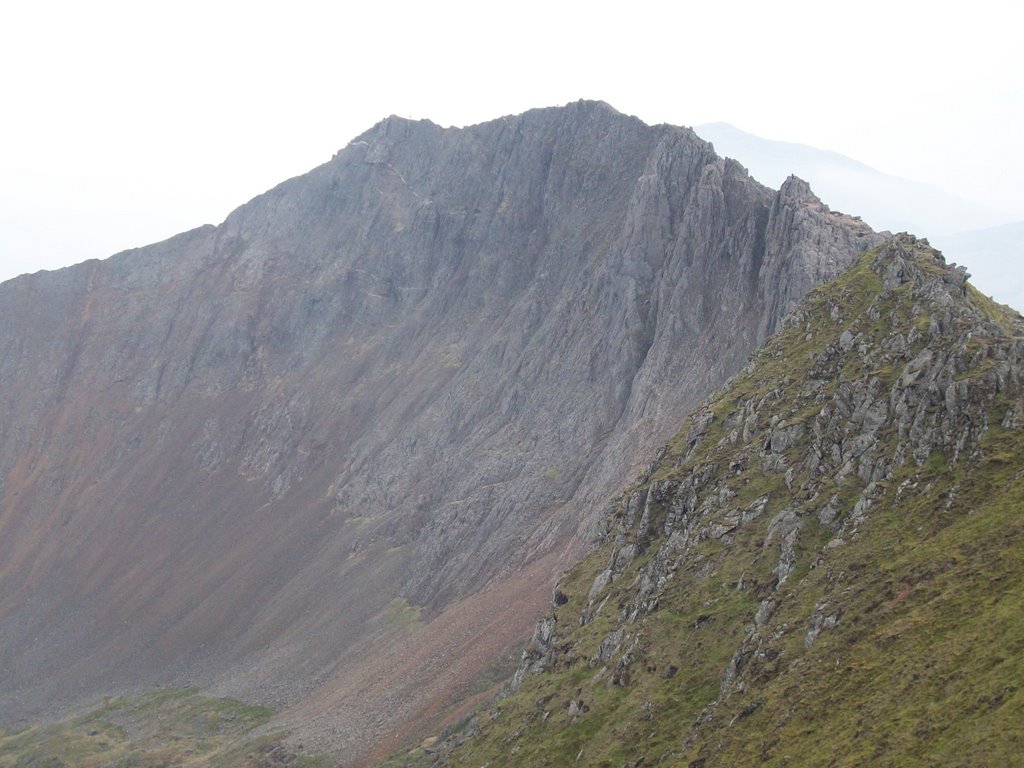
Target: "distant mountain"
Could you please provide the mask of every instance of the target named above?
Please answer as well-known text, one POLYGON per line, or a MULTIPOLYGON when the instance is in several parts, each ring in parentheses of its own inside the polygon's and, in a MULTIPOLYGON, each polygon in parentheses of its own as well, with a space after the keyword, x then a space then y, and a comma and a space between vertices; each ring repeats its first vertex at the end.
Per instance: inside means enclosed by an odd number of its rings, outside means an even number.
POLYGON ((930 241, 942 250, 950 258, 968 266, 972 282, 983 292, 1020 311, 1024 311, 1024 222, 1014 222, 1001 226, 933 237, 930 241))
POLYGON ((686 128, 646 125, 600 103, 582 102, 454 130, 392 117, 369 129, 324 165, 278 186, 234 211, 224 222, 109 258, 0 283, 0 722, 22 722, 126 691, 185 684, 278 709, 274 725, 294 728, 309 747, 334 749, 350 764, 395 747, 467 707, 494 679, 494 659, 524 639, 547 604, 554 577, 584 552, 610 495, 640 468, 703 395, 738 371, 800 298, 881 240, 864 222, 828 210, 799 178, 769 190, 686 128))
POLYGON ((834 209, 857 214, 877 230, 905 231, 926 237, 941 247, 949 259, 968 266, 978 287, 998 300, 1024 311, 1024 240, 1022 223, 1005 224, 1006 216, 978 203, 960 198, 934 186, 884 174, 862 163, 840 154, 794 143, 769 140, 742 131, 726 123, 713 123, 695 127, 695 133, 713 143, 719 154, 737 159, 762 183, 775 186, 792 173, 801 176, 834 209))
POLYGON ((718 154, 740 160, 760 182, 775 187, 792 173, 808 181, 819 196, 837 210, 855 213, 877 229, 895 232, 904 231, 927 237, 992 226, 1005 221, 1005 216, 983 205, 955 196, 935 186, 885 174, 844 155, 800 144, 766 139, 742 131, 726 123, 712 123, 694 127, 696 134, 713 143, 718 154))
POLYGON ((866 255, 855 268, 812 294, 782 330, 728 386, 709 398, 608 512, 602 547, 561 580, 548 616, 539 623, 510 689, 446 737, 394 759, 394 766, 683 766, 707 768, 770 766, 989 766, 1019 764, 1024 737, 1024 613, 1024 341, 1024 319, 984 298, 933 250, 904 235, 866 255))

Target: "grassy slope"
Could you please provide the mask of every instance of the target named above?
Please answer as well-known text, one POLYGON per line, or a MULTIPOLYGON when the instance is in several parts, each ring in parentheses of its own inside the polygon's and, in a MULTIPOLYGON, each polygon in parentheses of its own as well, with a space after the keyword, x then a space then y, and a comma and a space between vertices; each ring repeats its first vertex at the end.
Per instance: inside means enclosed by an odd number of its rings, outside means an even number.
MULTIPOLYGON (((838 375, 812 388, 805 379, 822 350, 849 328, 876 351, 897 331, 926 330, 937 307, 913 298, 909 284, 887 291, 870 255, 855 270, 811 295, 804 314, 758 356, 756 363, 709 403, 715 418, 702 444, 681 466, 676 461, 687 453, 687 429, 681 432, 652 476, 634 490, 706 470, 705 493, 734 493, 718 514, 744 508, 766 494, 770 500, 765 514, 721 540, 701 540, 657 572, 672 575, 658 592, 658 608, 628 622, 639 580, 667 547, 657 538, 607 590, 605 606, 583 627, 579 620, 595 575, 607 564, 612 544, 595 553, 569 574, 559 589, 570 599, 557 609, 559 660, 545 673, 528 677, 518 692, 477 716, 478 735, 450 753, 416 750, 393 761, 396 765, 441 762, 462 766, 652 765, 695 766, 988 766, 1017 764, 1024 751, 1024 539, 1024 431, 998 426, 1020 392, 989 392, 986 378, 994 365, 985 348, 1022 333, 1018 319, 968 288, 965 310, 940 337, 918 341, 905 358, 846 353, 838 375), (957 378, 987 393, 988 426, 972 459, 936 450, 922 465, 910 459, 871 491, 872 505, 864 521, 839 532, 813 514, 832 496, 848 511, 866 490, 857 474, 810 479, 801 467, 787 486, 783 473, 767 471, 742 444, 729 439, 728 423, 746 402, 767 402, 787 424, 809 423, 843 382, 873 382, 881 394, 894 387, 908 359, 927 344, 936 352, 960 350, 972 363, 957 378), (779 559, 779 544, 768 536, 768 525, 784 507, 796 508, 802 521, 794 572, 776 589, 772 573, 779 559), (595 662, 598 646, 616 625, 625 629, 624 647, 631 656, 628 685, 614 684, 615 660, 595 662), (816 609, 820 616, 837 615, 837 622, 806 647, 807 632, 816 609), (745 649, 739 681, 722 696, 724 674, 738 648, 745 649), (754 626, 754 615, 766 599, 776 608, 764 626, 754 626), (969 337, 964 334, 965 317, 985 327, 969 337), (744 463, 738 474, 728 468, 734 460, 744 463)), ((917 245, 916 267, 929 277, 943 270, 917 245)), ((896 426, 889 423, 877 435, 886 453, 896 445, 896 426)), ((807 434, 788 454, 796 466, 811 437, 807 434)))
MULTIPOLYGON (((925 330, 940 308, 912 299, 909 285, 886 292, 870 256, 840 280, 813 293, 803 315, 765 349, 751 366, 707 405, 714 418, 698 448, 691 450, 687 424, 652 473, 630 494, 703 474, 702 496, 725 499, 708 513, 708 525, 767 496, 765 512, 723 537, 705 537, 680 551, 628 529, 589 556, 559 585, 568 602, 557 608, 559 653, 547 673, 527 677, 519 691, 476 716, 477 736, 453 751, 416 749, 393 760, 393 765, 536 766, 699 766, 1012 765, 1024 751, 1024 614, 1024 503, 1024 433, 999 425, 1020 394, 1012 387, 991 396, 987 429, 974 458, 953 461, 949 452, 935 452, 921 464, 909 460, 876 486, 868 516, 854 529, 821 523, 815 513, 830 496, 848 511, 866 491, 863 479, 831 473, 812 481, 798 463, 808 446, 809 432, 786 452, 796 476, 766 468, 758 451, 774 415, 789 424, 809 424, 844 382, 872 382, 880 394, 892 387, 923 340, 898 361, 876 354, 847 353, 834 375, 813 385, 815 360, 848 328, 876 351, 896 331, 925 330), (768 528, 784 508, 795 508, 802 519, 794 570, 780 587, 774 584, 780 546, 768 528), (643 550, 599 596, 600 610, 580 625, 594 577, 631 535, 643 550), (759 435, 747 445, 729 435, 744 405, 759 403, 759 435), (660 573, 657 602, 628 620, 644 577, 660 573), (606 662, 595 661, 600 644, 618 627, 626 632, 621 648, 606 662), (807 648, 808 624, 814 614, 839 617, 807 648), (744 651, 737 681, 723 694, 723 677, 739 649, 744 651), (754 626, 754 614, 769 599, 776 607, 763 626, 754 626)), ((327 764, 280 745, 283 734, 267 730, 270 711, 185 690, 114 699, 75 719, 15 733, 0 731, 0 766, 258 766, 327 764)), ((970 291, 970 313, 989 324, 966 341, 956 318, 948 334, 927 342, 936 352, 961 346, 973 362, 957 378, 982 390, 995 362, 984 349, 1023 331, 1017 318, 970 291)), ((889 423, 877 435, 887 452, 898 437, 889 423)), ((395 604, 389 615, 400 622, 417 620, 406 606, 395 604)), ((924 253, 917 268, 941 274, 924 253)))
POLYGON ((0 731, 0 765, 4 768, 40 767, 111 768, 189 766, 212 766, 218 768, 249 766, 264 768, 286 764, 300 768, 320 763, 280 744, 283 733, 252 733, 268 722, 272 713, 269 709, 246 705, 238 701, 200 696, 195 689, 169 689, 156 691, 140 696, 108 699, 91 711, 72 719, 15 732, 0 731))

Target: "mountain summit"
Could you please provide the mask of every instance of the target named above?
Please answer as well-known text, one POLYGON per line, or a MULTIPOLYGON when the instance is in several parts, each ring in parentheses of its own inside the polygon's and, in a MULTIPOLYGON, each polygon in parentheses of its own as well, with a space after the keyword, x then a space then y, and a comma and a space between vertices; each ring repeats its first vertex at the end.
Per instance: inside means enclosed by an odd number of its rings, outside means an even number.
POLYGON ((547 603, 554 577, 584 552, 609 496, 635 473, 701 398, 737 371, 806 292, 838 274, 880 238, 857 219, 831 212, 798 178, 770 191, 685 128, 646 125, 599 103, 581 102, 457 129, 389 117, 353 141, 327 163, 241 206, 224 221, 157 244, 51 273, 25 276, 0 284, 0 721, 13 723, 130 689, 186 684, 272 706, 316 745, 340 749, 355 763, 469 704, 493 658, 523 639, 547 603))

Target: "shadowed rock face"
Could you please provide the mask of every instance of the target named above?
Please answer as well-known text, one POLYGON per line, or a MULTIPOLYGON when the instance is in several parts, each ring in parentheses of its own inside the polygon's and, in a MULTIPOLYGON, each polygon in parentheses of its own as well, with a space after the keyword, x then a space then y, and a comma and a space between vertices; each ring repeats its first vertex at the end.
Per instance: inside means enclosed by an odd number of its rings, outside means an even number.
POLYGON ((354 761, 385 734, 413 733, 467 694, 470 682, 503 649, 525 636, 548 600, 552 576, 580 552, 609 495, 635 474, 699 398, 736 371, 806 290, 835 275, 878 237, 858 221, 829 211, 798 178, 769 191, 686 129, 646 125, 601 103, 581 102, 457 130, 390 117, 356 139, 326 164, 239 207, 225 222, 108 259, 7 281, 0 290, 0 718, 8 722, 130 687, 190 683, 283 707, 324 745, 343 747, 354 761))

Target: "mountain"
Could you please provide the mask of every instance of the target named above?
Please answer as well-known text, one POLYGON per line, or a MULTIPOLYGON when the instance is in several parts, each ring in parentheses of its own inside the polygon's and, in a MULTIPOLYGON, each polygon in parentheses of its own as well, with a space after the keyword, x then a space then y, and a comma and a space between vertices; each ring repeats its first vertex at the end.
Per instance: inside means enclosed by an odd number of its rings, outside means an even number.
POLYGON ((930 237, 991 226, 1005 221, 1005 215, 984 205, 964 199, 935 186, 882 173, 865 164, 841 154, 796 143, 770 140, 743 131, 727 123, 718 122, 694 127, 699 136, 712 143, 720 154, 737 159, 747 167, 755 178, 768 185, 777 185, 793 173, 807 180, 832 207, 858 214, 874 227, 895 232, 908 231, 920 236, 930 237))
POLYGON ((983 297, 937 252, 911 236, 900 236, 866 254, 847 274, 813 292, 776 337, 729 384, 704 402, 607 513, 601 547, 565 576, 557 588, 549 614, 539 623, 509 692, 443 739, 395 759, 393 765, 592 766, 979 766, 1016 764, 1024 744, 1024 618, 1019 610, 1024 591, 1024 319, 983 297))
POLYGON ((713 123, 695 127, 697 134, 714 144, 717 151, 744 164, 755 178, 769 185, 777 185, 793 173, 807 180, 821 196, 835 208, 859 214, 874 227, 895 232, 906 231, 927 237, 942 250, 947 258, 967 266, 975 285, 989 295, 1020 310, 1024 308, 1024 271, 1021 265, 1021 254, 1024 247, 1024 224, 1006 222, 1006 216, 1000 212, 948 193, 938 187, 884 174, 862 163, 840 154, 794 143, 769 140, 742 131, 726 123, 713 123))
POLYGON ((359 764, 472 707, 497 675, 493 661, 525 639, 546 608, 555 576, 585 553, 605 505, 701 398, 740 368, 805 293, 847 267, 880 238, 859 220, 831 211, 796 177, 772 192, 687 129, 646 125, 601 103, 583 102, 457 129, 389 117, 350 143, 329 162, 248 202, 222 222, 110 258, 0 283, 0 722, 11 725, 72 710, 106 696, 185 686, 275 709, 274 727, 290 728, 312 748, 337 750, 347 764, 359 764))

